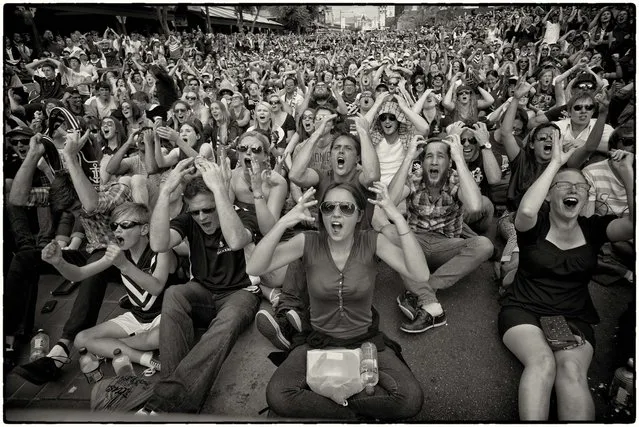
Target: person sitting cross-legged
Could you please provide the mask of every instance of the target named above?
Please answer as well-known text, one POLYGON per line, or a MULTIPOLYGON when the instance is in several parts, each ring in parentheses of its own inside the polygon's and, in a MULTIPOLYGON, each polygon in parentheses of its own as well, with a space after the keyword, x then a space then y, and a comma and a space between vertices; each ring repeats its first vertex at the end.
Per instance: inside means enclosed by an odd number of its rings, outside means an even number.
POLYGON ((112 266, 118 269, 132 305, 131 311, 93 327, 80 332, 75 336, 74 344, 76 348, 85 348, 96 355, 104 357, 112 357, 114 350, 118 348, 134 362, 150 368, 160 369, 159 361, 152 359, 152 350, 159 348, 159 333, 160 313, 165 286, 176 283, 175 271, 177 266, 177 256, 171 251, 157 254, 151 250, 148 237, 149 225, 149 211, 144 205, 127 202, 115 208, 112 213, 110 227, 114 233, 115 241, 109 244, 103 257, 89 264, 80 267, 67 262, 63 259, 61 250, 56 241, 51 242, 42 252, 42 259, 56 268, 65 278, 75 281, 81 281, 112 266))

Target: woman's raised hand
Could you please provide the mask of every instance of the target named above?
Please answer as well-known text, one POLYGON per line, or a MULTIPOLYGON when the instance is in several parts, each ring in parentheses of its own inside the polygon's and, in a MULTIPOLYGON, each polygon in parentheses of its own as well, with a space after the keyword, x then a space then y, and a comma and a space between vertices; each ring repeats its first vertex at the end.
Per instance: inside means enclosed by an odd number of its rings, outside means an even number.
POLYGON ((278 222, 288 228, 294 227, 294 226, 303 221, 314 222, 314 218, 309 214, 308 209, 319 202, 316 200, 311 200, 316 191, 315 188, 311 187, 299 198, 297 203, 290 211, 280 218, 278 222))
POLYGON ((576 149, 580 147, 574 144, 567 144, 564 146, 561 139, 559 130, 555 129, 552 133, 552 154, 551 161, 556 163, 560 165, 564 165, 568 160, 576 149))
POLYGON ((395 205, 390 198, 387 185, 379 181, 375 181, 377 182, 373 182, 372 186, 368 187, 368 190, 372 192, 377 194, 376 199, 368 198, 368 202, 374 205, 379 206, 390 219, 395 218, 399 215, 401 216, 401 214, 395 205))

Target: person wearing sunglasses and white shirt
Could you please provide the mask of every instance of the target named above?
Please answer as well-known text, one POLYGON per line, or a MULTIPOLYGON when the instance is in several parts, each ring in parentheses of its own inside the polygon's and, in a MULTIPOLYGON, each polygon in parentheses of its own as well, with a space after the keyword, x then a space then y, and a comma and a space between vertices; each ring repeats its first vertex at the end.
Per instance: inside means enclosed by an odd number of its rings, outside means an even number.
MULTIPOLYGON (((581 91, 573 95, 567 105, 569 117, 565 119, 554 122, 559 128, 561 132, 563 142, 575 140, 583 141, 582 146, 587 140, 597 120, 592 118, 598 103, 590 92, 581 91)), ((608 141, 614 129, 611 125, 605 124, 601 140, 598 145, 596 151, 603 154, 608 153, 608 141)))

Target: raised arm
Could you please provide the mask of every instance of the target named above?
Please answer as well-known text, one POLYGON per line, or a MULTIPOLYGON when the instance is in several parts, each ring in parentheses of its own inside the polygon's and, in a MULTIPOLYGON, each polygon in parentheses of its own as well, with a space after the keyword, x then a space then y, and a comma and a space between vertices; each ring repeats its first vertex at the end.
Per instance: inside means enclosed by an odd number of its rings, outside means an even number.
POLYGON ((400 95, 395 95, 395 99, 396 99, 401 110, 408 119, 412 122, 415 127, 417 133, 424 136, 428 134, 429 130, 429 126, 425 119, 420 115, 412 111, 412 110, 404 98, 400 95))
POLYGON ((495 101, 493 97, 490 93, 480 86, 477 87, 477 88, 482 98, 476 102, 479 109, 485 109, 491 106, 494 102, 495 101))
POLYGON ((505 148, 508 159, 511 161, 519 154, 520 148, 513 134, 513 124, 516 117, 519 101, 523 96, 527 94, 530 89, 531 85, 521 79, 515 88, 512 100, 505 113, 502 121, 501 130, 501 141, 505 148))
POLYGON ((99 196, 96 190, 85 174, 82 168, 78 157, 83 145, 80 141, 80 135, 79 131, 67 134, 65 146, 62 153, 75 189, 84 210, 88 213, 94 212, 98 207, 99 196))
POLYGON ((42 134, 36 134, 30 139, 28 152, 13 180, 9 194, 9 203, 16 206, 24 206, 28 204, 32 187, 33 176, 37 168, 38 163, 42 160, 45 150, 44 146, 41 142, 42 134))
POLYGON ((360 139, 361 145, 361 155, 360 157, 362 168, 358 178, 360 183, 365 187, 380 179, 380 174, 379 159, 371 140, 369 132, 370 124, 361 114, 354 118, 356 129, 360 139))
POLYGON ((601 141, 606 123, 607 119, 611 95, 609 91, 604 90, 603 93, 598 94, 595 98, 599 105, 599 114, 585 144, 578 148, 571 157, 567 160, 567 167, 581 169, 584 165, 584 164, 597 149, 601 141))
POLYGON ((451 134, 443 140, 449 145, 451 154, 451 159, 455 164, 459 179, 458 199, 462 202, 465 211, 472 212, 476 212, 480 211, 482 202, 480 190, 473 176, 469 170, 463 155, 463 147, 460 141, 460 136, 457 134, 451 134))
POLYGON ((308 167, 315 145, 322 136, 324 135, 328 122, 337 117, 337 115, 333 114, 324 118, 320 123, 316 125, 316 129, 310 137, 304 144, 293 160, 293 163, 289 172, 289 177, 292 182, 301 187, 305 188, 319 184, 319 177, 315 171, 308 167))
POLYGON ((609 223, 606 232, 611 242, 631 240, 634 236, 634 212, 635 208, 634 185, 634 153, 624 152, 620 154, 613 153, 611 161, 611 168, 620 176, 626 192, 629 211, 629 215, 616 219, 609 223))
POLYGON ((493 185, 497 184, 501 181, 502 173, 501 168, 491 148, 484 148, 489 142, 489 133, 485 123, 479 122, 471 128, 480 150, 481 150, 482 163, 488 184, 493 185))
POLYGON ((406 185, 406 181, 413 162, 419 155, 422 150, 417 148, 419 144, 424 142, 423 136, 419 135, 415 135, 408 143, 406 154, 398 170, 393 177, 388 187, 389 196, 392 202, 397 205, 408 196, 410 190, 406 185))
POLYGON ((559 131, 555 129, 552 136, 553 140, 552 157, 550 162, 540 176, 529 188, 524 195, 520 203, 515 219, 514 225, 517 230, 523 232, 529 230, 534 227, 537 221, 538 213, 547 195, 553 180, 556 174, 559 170, 567 161, 574 151, 575 147, 566 152, 563 151, 559 131))

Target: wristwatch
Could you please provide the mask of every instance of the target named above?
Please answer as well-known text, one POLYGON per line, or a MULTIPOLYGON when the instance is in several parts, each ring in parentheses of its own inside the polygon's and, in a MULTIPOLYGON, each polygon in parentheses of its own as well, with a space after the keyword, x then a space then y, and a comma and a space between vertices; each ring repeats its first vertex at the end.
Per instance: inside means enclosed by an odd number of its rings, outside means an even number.
POLYGON ((481 146, 481 149, 491 149, 492 147, 491 143, 486 143, 485 145, 481 146))

